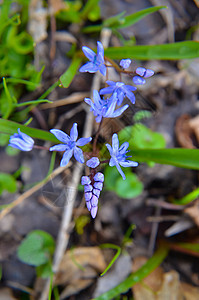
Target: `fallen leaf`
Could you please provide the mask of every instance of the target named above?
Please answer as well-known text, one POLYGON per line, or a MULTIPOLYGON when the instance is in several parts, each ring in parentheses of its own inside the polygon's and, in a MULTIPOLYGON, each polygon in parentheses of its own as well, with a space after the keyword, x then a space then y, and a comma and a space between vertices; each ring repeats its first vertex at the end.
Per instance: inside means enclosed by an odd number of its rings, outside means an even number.
POLYGON ((197 140, 199 146, 199 115, 195 117, 190 120, 189 121, 189 125, 192 130, 194 133, 197 140))
POLYGON ((106 267, 106 264, 101 249, 97 247, 80 247, 73 250, 70 250, 66 252, 60 264, 59 269, 55 278, 55 285, 59 285, 66 286, 64 290, 60 296, 60 300, 64 298, 77 293, 81 290, 87 287, 92 284, 95 278, 99 273, 103 272, 106 267))
POLYGON ((195 148, 195 147, 192 140, 193 135, 193 131, 189 124, 191 118, 189 115, 185 114, 179 117, 176 122, 175 129, 176 139, 177 137, 178 142, 182 147, 191 149, 195 148))
POLYGON ((199 228, 199 199, 195 200, 197 201, 194 201, 192 205, 184 209, 184 213, 185 211, 186 215, 187 213, 199 228))
MULTIPOLYGON (((199 293, 199 288, 190 285, 185 283, 181 283, 180 281, 178 272, 172 270, 168 272, 164 273, 163 269, 160 267, 158 267, 148 276, 139 283, 136 284, 132 287, 134 299, 137 300, 197 300, 199 293)), ((134 272, 140 268, 148 259, 144 257, 139 257, 134 260, 133 269, 134 272)))

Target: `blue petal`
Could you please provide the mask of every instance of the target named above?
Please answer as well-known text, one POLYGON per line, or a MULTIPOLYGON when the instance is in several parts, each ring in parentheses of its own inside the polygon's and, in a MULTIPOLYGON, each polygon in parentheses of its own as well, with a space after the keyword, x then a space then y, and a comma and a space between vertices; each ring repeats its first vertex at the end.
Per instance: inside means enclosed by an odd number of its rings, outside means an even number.
POLYGON ((94 177, 94 181, 97 181, 104 182, 104 174, 100 172, 96 173, 96 175, 94 177))
POLYGON ((109 87, 104 88, 100 90, 100 95, 108 94, 112 94, 114 90, 114 87, 109 86, 109 87))
POLYGON ((50 149, 48 150, 53 151, 64 151, 69 147, 67 145, 63 144, 60 144, 50 147, 50 149))
POLYGON ((120 61, 120 65, 123 69, 127 69, 130 65, 131 63, 131 60, 129 59, 123 59, 120 61))
POLYGON ((104 57, 104 49, 102 44, 99 40, 97 43, 97 56, 101 56, 104 57))
POLYGON ((72 141, 76 141, 78 136, 77 125, 77 123, 74 123, 71 129, 70 133, 70 137, 72 141))
POLYGON ((145 80, 139 76, 134 76, 133 79, 134 84, 140 85, 145 84, 145 80))
POLYGON ((103 116, 106 117, 113 117, 114 110, 116 105, 116 102, 111 102, 113 103, 110 103, 109 107, 106 112, 103 116))
POLYGON ((19 127, 18 129, 18 132, 20 137, 25 141, 31 145, 35 144, 34 143, 34 141, 31 137, 24 133, 20 131, 19 127))
POLYGON ((87 62, 86 64, 82 66, 79 70, 81 72, 87 72, 94 73, 98 71, 98 67, 94 64, 91 62, 87 62))
POLYGON ((31 151, 33 147, 33 145, 28 144, 22 140, 18 138, 14 138, 10 139, 9 147, 10 145, 11 147, 16 148, 22 151, 31 151))
POLYGON ((67 150, 64 154, 60 164, 61 167, 62 165, 62 167, 67 165, 73 154, 73 149, 69 150, 67 150))
POLYGON ((109 151, 111 156, 112 156, 113 151, 111 146, 108 144, 106 144, 106 148, 107 147, 109 151))
POLYGON ((109 166, 113 167, 114 166, 118 163, 116 162, 115 158, 111 157, 110 161, 109 162, 109 166))
POLYGON ((119 150, 120 154, 122 154, 126 153, 127 148, 129 147, 129 143, 128 142, 124 142, 120 147, 119 150))
POLYGON ((55 129, 51 129, 50 131, 54 136, 55 134, 55 137, 59 140, 64 143, 68 143, 70 141, 70 137, 65 133, 61 130, 55 129))
POLYGON ((125 89, 132 91, 136 91, 138 89, 136 87, 129 85, 125 85, 125 89))
POLYGON ((154 75, 154 71, 150 69, 147 69, 145 74, 144 77, 145 78, 146 78, 150 77, 154 75))
POLYGON ((133 161, 123 161, 125 162, 120 162, 120 165, 124 167, 134 167, 138 166, 138 163, 133 161))
POLYGON ((132 92, 127 90, 126 92, 126 96, 132 103, 133 105, 135 102, 135 96, 132 92))
POLYGON ((116 82, 112 81, 106 81, 107 84, 111 86, 115 86, 114 87, 116 86, 116 82))
POLYGON ((82 186, 83 185, 88 184, 92 183, 91 182, 90 178, 87 176, 82 176, 81 181, 82 186))
POLYGON ((106 76, 106 67, 103 63, 99 68, 100 73, 104 76, 106 76))
POLYGON ((94 90, 93 92, 93 96, 94 102, 97 108, 100 108, 101 106, 101 102, 100 104, 101 100, 100 96, 97 90, 94 90))
POLYGON ((90 142, 92 139, 91 137, 87 138, 80 138, 76 143, 77 146, 83 146, 90 142))
POLYGON ((121 175, 124 181, 126 179, 125 175, 120 166, 118 165, 120 164, 116 164, 116 167, 119 172, 121 175))
POLYGON ((91 213, 92 218, 95 218, 97 214, 98 206, 93 206, 95 207, 92 206, 90 211, 91 213))
POLYGON ((130 106, 126 104, 127 105, 125 105, 122 107, 116 110, 112 115, 113 119, 115 117, 121 116, 120 115, 130 106))
POLYGON ((146 69, 142 67, 138 67, 136 70, 136 74, 141 75, 139 76, 144 76, 146 73, 146 69))
POLYGON ((117 153, 119 149, 119 143, 118 136, 115 132, 112 137, 112 145, 113 153, 117 153))
POLYGON ((91 203, 92 207, 94 207, 98 205, 98 197, 95 195, 93 195, 91 199, 91 203))
POLYGON ((93 62, 96 56, 95 52, 89 48, 85 46, 84 47, 83 45, 82 50, 87 58, 91 61, 93 62))
POLYGON ((74 156, 77 161, 81 163, 84 163, 84 158, 82 149, 81 149, 77 147, 75 147, 74 150, 74 156))
POLYGON ((87 161, 86 164, 88 167, 92 168, 96 168, 100 163, 99 159, 97 157, 93 157, 87 161))

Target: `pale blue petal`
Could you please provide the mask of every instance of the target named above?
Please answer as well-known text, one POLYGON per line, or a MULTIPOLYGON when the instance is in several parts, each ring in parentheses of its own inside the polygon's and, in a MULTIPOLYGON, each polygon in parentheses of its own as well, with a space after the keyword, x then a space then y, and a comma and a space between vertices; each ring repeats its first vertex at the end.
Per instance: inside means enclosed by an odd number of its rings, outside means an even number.
POLYGON ((103 63, 99 68, 100 73, 104 76, 106 76, 106 67, 103 63))
POLYGON ((136 87, 129 85, 125 85, 125 89, 132 91, 136 91, 138 89, 136 87))
POLYGON ((73 149, 69 150, 67 150, 64 154, 62 159, 60 165, 61 166, 63 167, 67 165, 73 154, 73 149))
POLYGON ((20 137, 25 141, 31 145, 35 144, 34 143, 34 141, 31 137, 24 133, 20 131, 19 127, 18 129, 18 132, 20 137))
POLYGON ((101 106, 101 102, 100 104, 101 100, 101 99, 99 94, 97 90, 94 90, 93 92, 93 96, 94 102, 98 108, 101 106))
POLYGON ((118 163, 116 162, 115 158, 111 157, 110 161, 109 162, 109 166, 113 167, 114 166, 118 163))
POLYGON ((119 150, 120 154, 124 154, 129 146, 129 143, 128 142, 124 142, 120 147, 119 150))
POLYGON ((114 87, 109 86, 109 87, 104 88, 100 90, 100 95, 108 94, 112 94, 113 90, 114 92, 114 87))
POLYGON ((87 176, 82 176, 81 181, 82 186, 83 185, 88 184, 92 183, 91 182, 90 178, 87 176))
POLYGON ((97 56, 101 56, 104 57, 104 49, 102 44, 99 40, 97 43, 97 56))
POLYGON ((135 102, 135 96, 132 92, 127 90, 126 92, 126 96, 132 103, 133 105, 135 102))
POLYGON ((113 150, 112 152, 112 147, 108 144, 106 144, 106 148, 107 147, 109 151, 111 156, 112 156, 113 150))
POLYGON ((51 129, 50 131, 54 136, 55 134, 55 137, 59 140, 64 143, 68 143, 70 141, 70 137, 65 133, 61 130, 55 129, 51 129))
POLYGON ((116 82, 112 81, 106 81, 107 84, 111 86, 115 86, 114 87, 116 86, 116 82))
POLYGON ((22 151, 31 151, 33 147, 33 145, 31 145, 22 140, 23 139, 17 138, 14 138, 10 139, 9 147, 10 145, 11 147, 16 148, 22 151))
POLYGON ((91 203, 92 207, 94 207, 98 205, 98 197, 95 195, 93 195, 91 199, 91 203))
POLYGON ((78 136, 77 125, 77 123, 74 123, 71 129, 70 133, 70 137, 72 141, 76 141, 78 136))
MULTIPOLYGON (((98 206, 93 206, 95 207, 92 206, 90 211, 91 213, 92 218, 95 218, 97 214, 98 206)), ((88 206, 87 205, 87 207, 88 207, 88 206)))
POLYGON ((77 146, 83 146, 90 142, 92 139, 91 137, 87 138, 80 138, 76 143, 77 146))
POLYGON ((104 182, 104 174, 100 172, 96 173, 96 175, 94 177, 94 181, 97 181, 104 182))
POLYGON ((85 46, 84 47, 83 45, 82 50, 87 58, 91 61, 93 62, 96 56, 95 52, 89 48, 85 46))
POLYGON ((119 149, 119 143, 118 136, 115 132, 112 137, 112 145, 113 153, 117 153, 119 149))
POLYGON ((82 72, 87 72, 94 73, 98 71, 98 67, 94 64, 91 62, 89 62, 87 63, 80 68, 79 71, 82 72))
POLYGON ((77 147, 75 147, 74 150, 74 156, 77 161, 81 163, 84 163, 84 158, 82 149, 81 149, 77 147))
POLYGON ((123 167, 134 167, 138 166, 138 163, 133 161, 123 161, 125 162, 120 162, 120 165, 123 167))
POLYGON ((64 151, 69 147, 67 145, 63 144, 60 144, 50 147, 50 149, 48 150, 53 151, 64 151))
POLYGON ((105 114, 102 116, 107 117, 113 117, 114 111, 116 104, 116 102, 112 102, 109 107, 105 114))
POLYGON ((93 157, 87 161, 86 164, 88 167, 92 168, 96 168, 100 163, 99 159, 97 157, 93 157))
POLYGON ((141 75, 139 76, 144 76, 146 73, 146 69, 142 67, 138 67, 136 70, 136 74, 141 75))
POLYGON ((125 105, 122 107, 116 110, 112 115, 113 119, 115 117, 121 116, 120 115, 130 106, 126 104, 127 105, 125 105))
POLYGON ((145 84, 145 80, 139 76, 134 76, 133 79, 134 84, 140 85, 145 84))
POLYGON ((154 71, 150 69, 147 69, 145 74, 144 77, 145 78, 146 78, 150 77, 154 75, 154 71))
POLYGON ((124 181, 126 179, 125 175, 118 163, 117 162, 116 167, 117 169, 121 175, 124 181))

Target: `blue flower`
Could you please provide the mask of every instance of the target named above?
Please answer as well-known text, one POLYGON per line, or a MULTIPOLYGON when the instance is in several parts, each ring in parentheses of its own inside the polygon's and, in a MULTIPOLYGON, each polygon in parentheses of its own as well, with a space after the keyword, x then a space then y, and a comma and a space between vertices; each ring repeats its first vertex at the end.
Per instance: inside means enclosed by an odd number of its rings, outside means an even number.
POLYGON ((77 123, 74 123, 72 127, 70 132, 70 136, 65 133, 61 130, 55 129, 50 130, 51 133, 59 140, 64 144, 59 144, 54 146, 50 148, 50 151, 65 151, 65 152, 61 161, 60 166, 66 166, 73 155, 73 153, 75 158, 79 163, 84 163, 83 150, 77 147, 78 146, 83 146, 91 141, 92 139, 91 137, 87 138, 80 138, 78 141, 77 138, 78 138, 77 123))
POLYGON ((97 157, 93 157, 87 161, 86 164, 88 167, 92 168, 96 168, 100 163, 99 159, 97 157))
POLYGON ((129 99, 134 105, 135 101, 135 96, 132 92, 136 90, 137 88, 133 86, 129 85, 125 85, 125 84, 121 82, 107 81, 106 82, 109 86, 110 87, 106 87, 100 90, 100 95, 109 94, 115 94, 116 92, 117 98, 117 105, 121 105, 122 102, 124 98, 125 97, 129 98, 129 99))
POLYGON ((80 72, 87 72, 94 73, 98 71, 100 71, 101 74, 105 76, 106 74, 106 68, 104 64, 104 51, 102 43, 98 41, 97 44, 97 54, 89 48, 84 46, 82 49, 85 55, 90 61, 91 62, 88 62, 79 69, 80 72))
POLYGON ((138 76, 134 76, 133 79, 134 84, 141 85, 146 83, 144 82, 146 82, 144 78, 148 78, 152 76, 153 76, 154 72, 154 71, 150 69, 146 69, 142 67, 138 67, 136 70, 136 74, 140 75, 138 76))
POLYGON ((9 142, 9 146, 16 148, 22 151, 31 151, 34 145, 34 140, 26 134, 21 132, 19 128, 18 129, 18 134, 16 133, 10 137, 9 142))
POLYGON ((127 69, 130 65, 131 63, 131 60, 129 59, 123 59, 120 61, 120 65, 123 69, 127 69))
POLYGON ((91 106, 91 109, 89 110, 93 111, 94 116, 96 116, 96 122, 98 123, 101 121, 102 117, 109 118, 114 118, 120 116, 128 107, 128 105, 124 105, 124 106, 116 110, 115 109, 117 101, 116 100, 117 95, 115 94, 109 99, 104 100, 100 98, 100 96, 97 90, 94 90, 93 94, 94 104, 90 98, 85 98, 84 100, 87 104, 91 106))
POLYGON ((129 147, 129 143, 128 142, 124 142, 119 148, 119 143, 118 136, 115 132, 112 137, 112 148, 109 144, 105 144, 108 149, 110 153, 111 157, 109 162, 109 166, 116 166, 124 181, 126 179, 125 175, 120 166, 120 165, 123 167, 133 167, 138 166, 138 163, 136 162, 127 160, 128 157, 131 157, 126 155, 126 153, 130 151, 126 149, 129 147))

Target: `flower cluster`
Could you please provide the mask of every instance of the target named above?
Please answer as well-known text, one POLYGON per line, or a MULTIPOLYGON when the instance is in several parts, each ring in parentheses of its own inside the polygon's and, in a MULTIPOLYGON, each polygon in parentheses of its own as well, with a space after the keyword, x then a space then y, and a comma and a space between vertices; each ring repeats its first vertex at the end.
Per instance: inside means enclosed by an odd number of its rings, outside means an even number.
MULTIPOLYGON (((93 152, 86 155, 91 158, 85 162, 88 168, 89 166, 90 176, 82 176, 81 183, 84 187, 84 193, 87 207, 90 212, 92 217, 95 218, 98 210, 98 200, 103 186, 104 176, 101 172, 97 172, 96 168, 101 164, 100 160, 96 154, 100 151, 97 151, 96 146, 97 139, 103 118, 114 118, 120 116, 129 106, 128 104, 122 105, 124 98, 128 98, 133 105, 135 102, 135 97, 134 92, 138 89, 134 86, 126 85, 121 81, 115 82, 107 79, 106 84, 107 86, 101 89, 100 91, 94 90, 93 95, 93 100, 86 98, 83 100, 89 105, 91 110, 96 118, 96 122, 100 123, 98 133, 95 137, 93 144, 93 152), (104 99, 104 95, 110 95, 104 99)), ((70 131, 70 135, 58 129, 51 129, 50 132, 62 143, 50 147, 49 151, 59 151, 64 152, 60 165, 62 166, 66 166, 71 158, 74 157, 78 162, 83 164, 85 160, 83 151, 80 147, 84 146, 93 139, 90 137, 78 139, 77 123, 74 123, 70 131)), ((130 156, 127 156, 129 144, 125 141, 120 147, 118 136, 115 132, 112 137, 112 145, 106 144, 110 157, 108 160, 102 162, 108 162, 111 167, 115 166, 125 181, 125 175, 121 167, 136 167, 139 163, 129 160, 130 156)), ((106 68, 104 56, 104 50, 101 42, 97 42, 97 53, 85 46, 82 49, 89 61, 78 70, 81 72, 87 72, 94 73, 98 71, 104 76, 106 75, 106 68)), ((134 84, 144 84, 146 78, 151 77, 154 73, 152 70, 139 67, 134 71, 126 71, 129 67, 131 63, 131 59, 121 59, 119 68, 120 72, 130 76, 134 84)), ((38 146, 34 146, 34 140, 30 137, 18 129, 18 134, 16 133, 10 137, 9 145, 23 151, 31 151, 33 147, 38 148, 38 146)))
POLYGON ((101 172, 97 172, 99 173, 96 173, 92 180, 87 176, 82 176, 81 183, 84 187, 85 199, 87 207, 90 212, 92 217, 95 218, 97 213, 98 207, 98 201, 103 185, 104 180, 104 176, 101 172))

